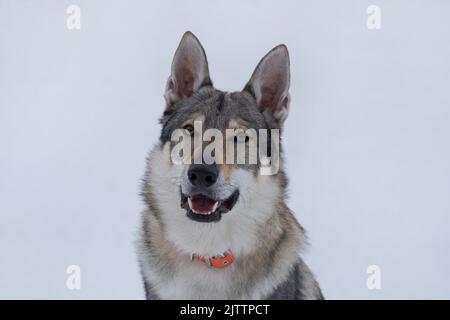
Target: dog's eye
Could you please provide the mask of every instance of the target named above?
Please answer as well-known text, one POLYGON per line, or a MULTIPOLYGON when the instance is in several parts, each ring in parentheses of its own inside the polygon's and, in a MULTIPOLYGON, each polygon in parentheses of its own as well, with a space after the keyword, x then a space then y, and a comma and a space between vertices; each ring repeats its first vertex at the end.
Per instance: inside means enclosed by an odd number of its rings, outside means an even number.
POLYGON ((192 136, 194 132, 194 127, 192 125, 188 124, 189 125, 186 125, 182 128, 185 129, 188 133, 188 134, 192 136))

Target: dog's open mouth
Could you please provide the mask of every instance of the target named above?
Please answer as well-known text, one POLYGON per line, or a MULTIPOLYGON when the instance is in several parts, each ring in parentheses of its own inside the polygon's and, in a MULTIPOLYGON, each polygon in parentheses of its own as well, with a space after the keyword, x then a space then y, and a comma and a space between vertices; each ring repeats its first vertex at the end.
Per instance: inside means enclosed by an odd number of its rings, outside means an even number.
POLYGON ((237 189, 231 196, 224 200, 218 200, 212 199, 205 195, 201 194, 197 194, 192 196, 188 196, 181 193, 181 207, 186 209, 186 213, 189 218, 195 221, 202 222, 216 222, 221 219, 221 215, 228 212, 232 210, 238 199, 239 195, 239 191, 237 189))

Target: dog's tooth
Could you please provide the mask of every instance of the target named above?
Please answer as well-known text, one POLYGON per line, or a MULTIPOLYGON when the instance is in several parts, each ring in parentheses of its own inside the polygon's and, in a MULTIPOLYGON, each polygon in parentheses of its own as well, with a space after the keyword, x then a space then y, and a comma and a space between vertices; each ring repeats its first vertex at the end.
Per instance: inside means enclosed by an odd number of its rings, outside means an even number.
POLYGON ((193 208, 192 200, 189 196, 188 199, 188 203, 189 207, 192 211, 193 212, 197 214, 208 215, 209 215, 215 212, 218 207, 220 203, 219 201, 216 201, 213 206, 211 211, 205 212, 198 211, 193 208))

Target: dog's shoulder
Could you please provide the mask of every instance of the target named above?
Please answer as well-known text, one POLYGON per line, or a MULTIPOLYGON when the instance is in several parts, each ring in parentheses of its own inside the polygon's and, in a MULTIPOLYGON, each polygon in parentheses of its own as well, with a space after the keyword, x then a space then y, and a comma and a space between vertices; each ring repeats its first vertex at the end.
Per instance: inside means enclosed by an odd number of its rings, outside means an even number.
POLYGON ((293 267, 286 280, 279 285, 267 298, 269 300, 320 300, 324 299, 322 292, 314 276, 309 268, 300 257, 297 262, 293 267))

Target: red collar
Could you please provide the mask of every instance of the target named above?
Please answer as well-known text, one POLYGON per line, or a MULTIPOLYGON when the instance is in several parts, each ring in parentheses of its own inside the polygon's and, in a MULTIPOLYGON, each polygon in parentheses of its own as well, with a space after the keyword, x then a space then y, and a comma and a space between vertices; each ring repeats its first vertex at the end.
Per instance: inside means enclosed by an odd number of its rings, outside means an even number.
POLYGON ((211 257, 194 254, 191 255, 191 260, 197 259, 202 262, 206 264, 208 267, 213 268, 224 268, 228 267, 234 263, 234 257, 230 250, 226 252, 222 255, 213 256, 211 257))

